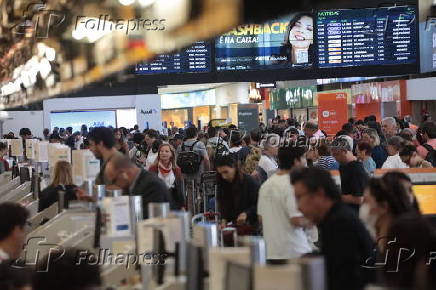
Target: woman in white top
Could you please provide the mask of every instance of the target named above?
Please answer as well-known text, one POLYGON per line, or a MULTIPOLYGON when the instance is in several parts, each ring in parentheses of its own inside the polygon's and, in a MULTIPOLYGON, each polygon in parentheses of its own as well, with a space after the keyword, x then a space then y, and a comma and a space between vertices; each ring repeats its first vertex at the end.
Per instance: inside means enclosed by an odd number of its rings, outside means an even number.
POLYGON ((261 183, 274 174, 278 169, 278 165, 276 160, 278 153, 278 146, 271 141, 272 138, 267 138, 263 144, 263 152, 258 164, 258 167, 263 170, 266 176, 266 178, 262 178, 260 179, 261 183))
POLYGON ((388 141, 387 150, 389 155, 387 159, 384 163, 382 167, 384 169, 406 168, 408 168, 408 167, 401 159, 399 155, 399 152, 403 145, 404 139, 398 136, 394 136, 388 139, 388 141))
POLYGON ((165 182, 169 189, 174 203, 178 209, 184 208, 184 199, 182 191, 182 176, 181 169, 177 166, 176 161, 176 154, 175 150, 171 145, 167 143, 163 143, 159 148, 157 153, 157 157, 153 165, 150 166, 149 171, 156 173, 161 180, 165 182))

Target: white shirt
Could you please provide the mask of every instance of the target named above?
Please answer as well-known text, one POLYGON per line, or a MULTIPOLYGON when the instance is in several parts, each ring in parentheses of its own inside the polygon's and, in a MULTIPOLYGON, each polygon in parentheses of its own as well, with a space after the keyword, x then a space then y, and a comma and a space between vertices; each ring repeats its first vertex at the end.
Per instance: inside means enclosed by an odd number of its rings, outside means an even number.
POLYGON ((298 211, 295 196, 294 189, 291 184, 289 174, 278 175, 274 173, 261 187, 259 193, 258 206, 258 214, 262 217, 263 233, 266 245, 268 259, 286 259, 297 258, 304 254, 312 251, 307 236, 302 228, 294 227, 291 223, 290 219, 296 217, 301 217, 302 213, 298 211))
POLYGON ((5 260, 8 260, 10 258, 9 254, 5 252, 0 248, 0 263, 5 260))
POLYGON ((264 155, 262 155, 259 161, 258 166, 263 169, 266 173, 268 178, 274 174, 277 171, 278 167, 278 166, 275 160, 272 158, 268 156, 264 155))
POLYGON ((233 147, 229 149, 229 152, 232 153, 236 153, 243 148, 241 147, 243 146, 238 146, 240 147, 233 147))
POLYGON ((165 176, 161 174, 160 170, 158 168, 158 177, 163 181, 164 181, 168 188, 170 189, 174 187, 175 180, 175 176, 173 170, 165 176))
POLYGON ((403 162, 402 161, 398 153, 396 155, 390 156, 387 159, 384 163, 382 167, 383 169, 387 169, 404 168, 408 168, 408 166, 403 162))
POLYGON ((147 156, 146 161, 145 169, 148 170, 151 166, 152 165, 154 164, 157 158, 158 154, 158 152, 154 153, 150 150, 147 156))
POLYGON ((213 137, 208 139, 208 143, 214 146, 216 146, 219 144, 217 143, 222 143, 226 148, 230 148, 229 147, 226 141, 221 138, 216 136, 217 137, 213 137))

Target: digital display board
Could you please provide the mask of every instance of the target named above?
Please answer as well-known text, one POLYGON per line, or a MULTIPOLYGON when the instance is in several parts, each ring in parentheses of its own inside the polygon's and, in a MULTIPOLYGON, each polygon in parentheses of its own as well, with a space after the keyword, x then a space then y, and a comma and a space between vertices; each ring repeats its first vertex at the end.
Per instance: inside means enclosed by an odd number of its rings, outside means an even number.
POLYGON ((427 215, 436 215, 436 185, 413 185, 413 190, 419 205, 422 214, 427 215))
POLYGON ((317 35, 319 68, 372 65, 392 65, 413 64, 417 63, 417 16, 416 6, 396 6, 390 7, 359 9, 345 9, 322 11, 317 12, 317 35))
POLYGON ((51 129, 53 130, 54 127, 62 128, 73 127, 73 132, 80 131, 82 125, 85 124, 88 128, 93 127, 106 127, 111 126, 116 129, 116 112, 112 110, 110 111, 85 111, 63 112, 52 112, 50 115, 51 129))
POLYGON ((314 33, 314 19, 312 13, 297 13, 275 20, 269 21, 263 24, 249 24, 240 26, 215 39, 215 62, 217 71, 248 70, 288 68, 294 68, 311 66, 314 58, 314 33))
POLYGON ((190 47, 174 54, 163 54, 156 57, 153 61, 144 63, 137 64, 135 70, 135 74, 150 74, 173 73, 190 73, 211 72, 211 47, 210 43, 204 41, 200 41, 195 43, 190 47))

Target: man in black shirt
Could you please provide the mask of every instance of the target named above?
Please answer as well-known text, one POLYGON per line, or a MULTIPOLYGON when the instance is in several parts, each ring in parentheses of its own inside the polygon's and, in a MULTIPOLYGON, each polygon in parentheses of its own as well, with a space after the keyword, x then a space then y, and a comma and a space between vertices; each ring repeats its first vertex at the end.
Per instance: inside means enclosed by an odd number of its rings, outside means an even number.
POLYGON ((320 233, 320 246, 321 252, 325 259, 328 290, 362 290, 367 283, 372 282, 373 271, 363 267, 371 254, 373 244, 369 235, 364 226, 350 208, 341 201, 341 195, 333 179, 327 171, 317 168, 305 168, 294 171, 291 175, 291 180, 294 187, 296 199, 299 208, 303 215, 319 227, 320 233))
POLYGON ((340 173, 341 182, 342 200, 347 204, 354 209, 357 214, 360 206, 363 202, 363 196, 365 188, 369 180, 369 178, 361 162, 359 162, 352 152, 352 147, 353 140, 347 136, 341 136, 332 141, 331 148, 332 155, 340 165, 339 169, 340 173))

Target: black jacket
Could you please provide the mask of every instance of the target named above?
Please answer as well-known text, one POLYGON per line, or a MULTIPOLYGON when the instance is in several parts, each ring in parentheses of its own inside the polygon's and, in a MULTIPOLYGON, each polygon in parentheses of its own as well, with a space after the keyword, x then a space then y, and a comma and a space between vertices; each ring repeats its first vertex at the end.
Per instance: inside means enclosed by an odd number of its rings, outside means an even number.
POLYGON ((156 175, 143 169, 142 168, 140 174, 133 189, 130 193, 131 196, 142 196, 143 212, 144 218, 148 218, 148 204, 152 202, 168 202, 172 203, 169 191, 165 183, 156 175))
POLYGON ((341 202, 337 202, 330 210, 319 225, 320 235, 321 251, 325 259, 327 274, 328 290, 362 290, 366 284, 374 281, 375 273, 373 269, 367 269, 362 266, 367 264, 367 260, 372 256, 372 251, 374 244, 369 235, 366 229, 352 209, 341 202))
POLYGON ((239 215, 244 212, 247 213, 247 219, 249 224, 254 225, 257 223, 257 206, 259 185, 255 179, 248 175, 244 174, 241 180, 231 183, 224 181, 218 182, 218 191, 217 195, 219 212, 220 212, 222 218, 227 220, 227 222, 236 221, 239 215))
POLYGON ((76 191, 77 186, 73 185, 67 185, 64 187, 60 185, 56 187, 55 187, 51 185, 46 188, 39 194, 39 198, 38 211, 39 212, 51 206, 53 203, 58 202, 59 195, 59 191, 64 190, 66 194, 65 195, 65 203, 64 207, 67 208, 68 201, 71 200, 76 200, 75 189, 76 191))

